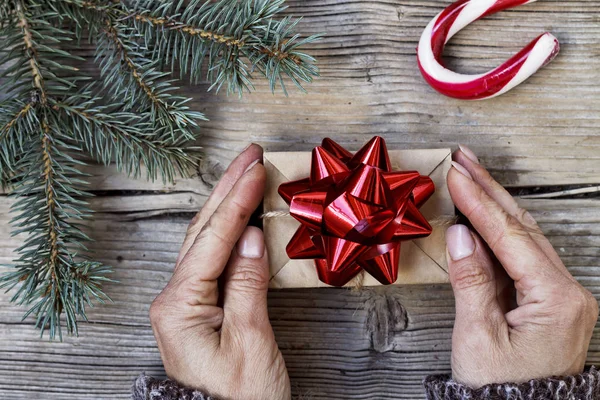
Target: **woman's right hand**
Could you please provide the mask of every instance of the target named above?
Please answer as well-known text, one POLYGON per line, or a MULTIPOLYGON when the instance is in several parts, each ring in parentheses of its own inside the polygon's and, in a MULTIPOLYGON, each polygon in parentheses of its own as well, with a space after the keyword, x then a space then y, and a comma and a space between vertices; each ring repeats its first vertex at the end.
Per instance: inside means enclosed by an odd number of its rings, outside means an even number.
POLYGON ((454 164, 447 177, 449 190, 455 205, 468 219, 476 232, 461 224, 450 227, 446 235, 450 277, 456 300, 456 316, 452 344, 452 369, 454 381, 476 388, 492 383, 521 382, 543 377, 576 375, 583 371, 589 344, 598 315, 598 304, 595 298, 573 278, 530 214, 519 207, 511 195, 494 180, 469 149, 463 148, 454 154, 454 164))

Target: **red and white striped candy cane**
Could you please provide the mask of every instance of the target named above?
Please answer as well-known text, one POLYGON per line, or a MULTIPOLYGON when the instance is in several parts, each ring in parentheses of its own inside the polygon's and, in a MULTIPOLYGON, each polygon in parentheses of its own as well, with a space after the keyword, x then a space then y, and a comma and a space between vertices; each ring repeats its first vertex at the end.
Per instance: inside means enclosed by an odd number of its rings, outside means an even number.
POLYGON ((473 75, 460 74, 449 70, 441 64, 442 55, 445 44, 459 31, 474 21, 502 10, 533 2, 537 0, 460 0, 447 8, 435 17, 428 25, 422 35, 418 47, 417 54, 419 66, 423 76, 430 85, 442 94, 455 98, 472 100, 485 99, 497 96, 506 92, 521 83, 532 75, 539 69, 554 59, 560 48, 558 40, 549 33, 542 34, 510 59, 495 69, 485 74, 473 75))

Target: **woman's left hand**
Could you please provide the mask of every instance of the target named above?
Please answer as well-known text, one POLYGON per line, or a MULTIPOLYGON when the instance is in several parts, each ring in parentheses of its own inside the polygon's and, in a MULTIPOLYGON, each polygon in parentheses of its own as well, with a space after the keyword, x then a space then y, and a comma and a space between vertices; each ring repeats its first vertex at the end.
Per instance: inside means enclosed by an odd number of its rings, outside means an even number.
POLYGON ((269 278, 268 261, 261 229, 247 226, 249 218, 262 200, 266 176, 264 166, 259 162, 262 158, 262 147, 252 144, 234 160, 202 209, 191 222, 170 281, 151 306, 150 315, 152 325, 167 375, 172 379, 186 386, 204 390, 214 396, 235 400, 285 400, 291 398, 289 379, 283 358, 277 346, 267 312, 267 290, 269 278))

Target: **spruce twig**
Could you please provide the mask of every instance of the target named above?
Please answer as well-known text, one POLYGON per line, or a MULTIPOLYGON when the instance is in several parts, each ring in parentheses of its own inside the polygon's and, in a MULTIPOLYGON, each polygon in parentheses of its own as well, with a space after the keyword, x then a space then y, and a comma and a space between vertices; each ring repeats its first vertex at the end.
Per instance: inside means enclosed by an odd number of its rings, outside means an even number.
POLYGON ((11 271, 0 276, 0 287, 15 291, 11 301, 30 307, 24 316, 36 315, 36 327, 48 331, 50 338, 62 337, 62 326, 70 334, 78 334, 77 320, 87 320, 86 307, 108 299, 102 288, 112 269, 87 258, 85 223, 93 216, 86 201, 90 196, 80 154, 85 153, 103 164, 114 163, 120 171, 138 177, 144 165, 148 179, 171 181, 178 175, 186 175, 199 159, 198 148, 193 144, 199 135, 198 125, 206 116, 190 108, 189 99, 179 95, 171 75, 177 68, 195 84, 207 79, 215 91, 227 86, 227 92, 241 94, 252 89, 253 74, 257 72, 266 77, 272 91, 279 85, 287 95, 284 79, 289 79, 300 88, 319 74, 314 59, 300 50, 300 46, 316 41, 318 35, 300 39, 295 30, 298 20, 275 18, 284 9, 283 0, 221 0, 217 2, 132 0, 6 0, 0 4, 0 33, 4 45, 0 52, 0 93, 4 94, 0 107, 0 184, 12 192, 13 234, 24 234, 25 238, 11 271), (65 49, 85 37, 96 46, 96 62, 102 83, 89 83, 93 79, 71 65, 82 60, 65 49))

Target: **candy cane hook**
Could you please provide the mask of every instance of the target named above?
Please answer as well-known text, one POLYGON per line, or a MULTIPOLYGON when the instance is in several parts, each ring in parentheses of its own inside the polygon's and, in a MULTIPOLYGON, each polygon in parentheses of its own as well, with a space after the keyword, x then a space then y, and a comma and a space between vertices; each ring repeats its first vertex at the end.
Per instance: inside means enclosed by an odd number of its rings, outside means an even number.
POLYGON ((502 10, 534 2, 535 0, 460 0, 447 8, 435 17, 427 26, 420 39, 417 52, 419 67, 424 78, 432 87, 441 93, 450 97, 470 100, 485 99, 497 96, 506 92, 524 81, 555 58, 559 51, 560 47, 558 40, 549 33, 542 34, 507 61, 495 69, 485 74, 473 75, 468 75, 456 73, 445 68, 441 63, 442 54, 445 44, 459 31, 474 21, 502 10))

